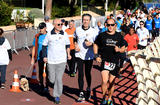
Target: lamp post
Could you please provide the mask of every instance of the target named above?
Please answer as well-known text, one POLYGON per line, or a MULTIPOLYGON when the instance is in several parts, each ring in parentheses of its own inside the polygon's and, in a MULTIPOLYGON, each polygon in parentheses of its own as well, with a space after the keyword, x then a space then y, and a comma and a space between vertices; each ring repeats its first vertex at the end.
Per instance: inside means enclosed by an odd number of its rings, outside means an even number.
POLYGON ((44 15, 44 0, 42 0, 42 12, 44 15))
POLYGON ((81 0, 81 17, 83 13, 83 0, 81 0))

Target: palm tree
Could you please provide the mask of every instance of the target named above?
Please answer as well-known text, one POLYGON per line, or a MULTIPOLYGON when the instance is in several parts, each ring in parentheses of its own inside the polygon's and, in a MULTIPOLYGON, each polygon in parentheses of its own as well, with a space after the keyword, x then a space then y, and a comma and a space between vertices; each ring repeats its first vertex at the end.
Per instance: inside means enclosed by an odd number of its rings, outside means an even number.
POLYGON ((46 3, 45 16, 47 16, 51 17, 52 5, 52 0, 47 0, 46 3))

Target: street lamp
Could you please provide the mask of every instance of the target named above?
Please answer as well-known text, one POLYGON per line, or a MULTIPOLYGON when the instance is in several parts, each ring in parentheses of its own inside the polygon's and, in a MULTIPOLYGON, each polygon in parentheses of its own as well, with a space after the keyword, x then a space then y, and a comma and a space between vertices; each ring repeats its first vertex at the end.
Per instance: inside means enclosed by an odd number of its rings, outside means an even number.
POLYGON ((44 0, 42 0, 42 12, 44 15, 44 0))
POLYGON ((83 0, 81 0, 81 17, 83 13, 83 0))

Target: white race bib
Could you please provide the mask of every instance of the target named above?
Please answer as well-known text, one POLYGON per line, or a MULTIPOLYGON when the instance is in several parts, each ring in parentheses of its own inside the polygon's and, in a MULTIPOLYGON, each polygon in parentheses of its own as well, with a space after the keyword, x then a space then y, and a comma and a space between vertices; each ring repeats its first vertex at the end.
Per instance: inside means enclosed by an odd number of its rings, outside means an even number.
POLYGON ((116 64, 115 63, 107 62, 105 60, 104 65, 104 69, 106 69, 110 71, 114 70, 116 66, 116 64))

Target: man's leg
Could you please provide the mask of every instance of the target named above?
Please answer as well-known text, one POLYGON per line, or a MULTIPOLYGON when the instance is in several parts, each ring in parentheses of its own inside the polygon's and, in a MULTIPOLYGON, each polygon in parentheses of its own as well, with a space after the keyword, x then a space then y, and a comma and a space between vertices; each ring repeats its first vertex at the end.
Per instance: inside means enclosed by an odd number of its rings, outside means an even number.
POLYGON ((102 79, 102 84, 101 85, 103 98, 105 98, 107 90, 107 86, 109 75, 109 71, 105 70, 104 69, 101 73, 102 79))
POLYGON ((55 64, 49 64, 47 65, 48 69, 48 76, 49 80, 53 85, 55 82, 55 67, 56 69, 55 64))
POLYGON ((39 79, 41 88, 44 88, 43 79, 43 72, 44 62, 39 60, 38 62, 39 74, 39 79))
POLYGON ((112 100, 112 96, 114 92, 114 88, 115 82, 116 77, 114 75, 110 74, 109 75, 109 84, 108 97, 108 104, 111 105, 112 105, 111 102, 112 104, 111 98, 112 100))
POLYGON ((71 50, 70 53, 72 57, 72 58, 69 63, 69 64, 70 74, 71 72, 70 76, 73 77, 75 76, 75 50, 71 50))
POLYGON ((87 100, 90 99, 91 95, 91 87, 90 89, 91 85, 91 72, 93 61, 94 60, 86 60, 85 63, 85 75, 87 83, 87 89, 85 90, 87 90, 86 94, 86 98, 87 100))
POLYGON ((60 97, 62 94, 63 89, 63 85, 62 80, 65 69, 66 63, 64 62, 65 63, 56 64, 55 75, 55 80, 54 89, 53 96, 56 97, 60 97))
POLYGON ((94 60, 89 60, 85 61, 85 74, 87 82, 87 87, 90 88, 91 86, 91 72, 93 61, 94 60))
POLYGON ((78 77, 79 90, 80 90, 79 96, 77 100, 79 102, 81 102, 85 100, 84 92, 83 88, 84 84, 84 72, 83 67, 84 61, 82 59, 78 58, 76 59, 77 63, 78 77))
POLYGON ((104 69, 101 73, 102 78, 102 82, 101 87, 102 91, 103 99, 101 103, 103 105, 107 104, 106 98, 107 86, 109 75, 109 71, 105 70, 104 69))

